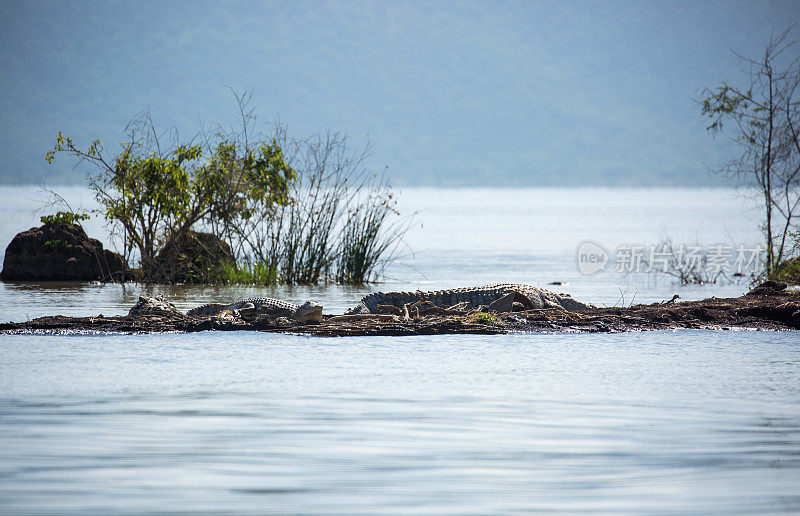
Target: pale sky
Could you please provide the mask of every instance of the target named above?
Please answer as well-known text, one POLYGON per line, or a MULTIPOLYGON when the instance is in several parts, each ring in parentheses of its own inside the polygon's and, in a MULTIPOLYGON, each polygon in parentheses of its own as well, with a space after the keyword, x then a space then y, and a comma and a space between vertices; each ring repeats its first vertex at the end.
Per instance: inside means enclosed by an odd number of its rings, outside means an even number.
POLYGON ((783 30, 791 20, 800 20, 800 1, 604 1, 469 1, 115 2, 101 1, 43 2, 0 1, 0 183, 38 183, 47 172, 50 183, 79 182, 83 178, 64 157, 48 168, 43 158, 59 130, 85 143, 98 136, 113 150, 126 122, 147 107, 160 127, 176 126, 188 137, 203 123, 232 120, 235 106, 229 88, 254 90, 254 103, 263 123, 279 119, 296 135, 331 129, 346 132, 358 143, 370 139, 374 148, 368 164, 378 172, 386 167, 395 185, 462 185, 629 185, 718 184, 707 172, 732 150, 724 141, 707 135, 695 101, 703 87, 743 78, 730 49, 758 56, 774 29, 783 30))

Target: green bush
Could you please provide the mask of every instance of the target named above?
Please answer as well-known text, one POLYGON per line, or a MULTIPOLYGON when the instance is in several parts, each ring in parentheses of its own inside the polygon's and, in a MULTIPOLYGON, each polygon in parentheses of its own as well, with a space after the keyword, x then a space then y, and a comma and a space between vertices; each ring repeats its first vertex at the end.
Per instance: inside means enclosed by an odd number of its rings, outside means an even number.
POLYGON ((131 249, 137 249, 146 282, 171 283, 178 279, 165 273, 178 268, 163 265, 158 259, 159 250, 172 248, 185 239, 195 224, 219 228, 230 228, 250 219, 256 207, 282 205, 288 202, 288 185, 296 178, 296 172, 287 163, 282 150, 275 140, 250 141, 243 135, 209 134, 205 146, 190 142, 167 145, 158 141, 158 133, 148 115, 143 116, 129 124, 128 138, 117 155, 106 155, 100 141, 96 140, 86 148, 79 148, 73 140, 59 133, 54 148, 46 154, 46 160, 51 163, 57 153, 65 153, 76 160, 90 163, 96 172, 87 174, 87 180, 107 220, 117 226, 116 230, 123 235, 126 260, 131 249))
POLYGON ((784 282, 790 284, 796 285, 800 284, 800 257, 795 257, 781 262, 772 270, 768 277, 771 281, 784 282))
POLYGON ((89 219, 90 215, 83 213, 79 213, 60 211, 55 214, 40 217, 41 224, 55 224, 80 225, 80 221, 89 219))

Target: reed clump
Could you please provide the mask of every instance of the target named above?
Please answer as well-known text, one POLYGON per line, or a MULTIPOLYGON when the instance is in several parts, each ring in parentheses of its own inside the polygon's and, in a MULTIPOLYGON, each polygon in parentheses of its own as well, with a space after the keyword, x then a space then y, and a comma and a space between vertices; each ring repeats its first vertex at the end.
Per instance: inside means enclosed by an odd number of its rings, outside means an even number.
POLYGON ((369 171, 364 163, 371 149, 368 144, 356 152, 352 150, 347 136, 337 132, 328 132, 299 139, 289 137, 283 127, 277 126, 273 136, 284 151, 287 161, 297 172, 297 178, 291 183, 287 203, 257 205, 250 217, 217 229, 232 246, 236 257, 235 270, 225 269, 224 283, 288 284, 314 284, 322 282, 358 284, 380 280, 386 265, 398 257, 405 248, 403 238, 413 221, 412 217, 401 217, 396 208, 396 197, 386 177, 369 171))

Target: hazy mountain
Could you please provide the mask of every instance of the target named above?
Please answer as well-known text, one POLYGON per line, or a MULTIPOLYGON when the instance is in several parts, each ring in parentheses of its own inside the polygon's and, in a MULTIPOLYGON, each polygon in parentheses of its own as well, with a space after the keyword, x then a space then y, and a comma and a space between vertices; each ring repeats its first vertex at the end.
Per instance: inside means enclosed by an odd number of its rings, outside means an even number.
POLYGON ((704 86, 742 77, 730 48, 752 56, 761 52, 773 28, 783 29, 800 11, 799 1, 546 2, 542 1, 412 2, 383 1, 207 2, 37 2, 4 0, 0 8, 0 183, 38 183, 46 172, 50 183, 75 182, 83 178, 63 156, 48 168, 43 158, 59 130, 83 143, 98 136, 113 150, 126 121, 147 107, 161 127, 175 126, 188 137, 204 122, 232 120, 235 106, 230 90, 254 89, 254 102, 264 122, 279 117, 296 134, 334 128, 375 145, 369 164, 377 170, 387 167, 394 184, 457 185, 639 185, 714 184, 706 170, 726 156, 726 144, 707 135, 694 100, 704 86))

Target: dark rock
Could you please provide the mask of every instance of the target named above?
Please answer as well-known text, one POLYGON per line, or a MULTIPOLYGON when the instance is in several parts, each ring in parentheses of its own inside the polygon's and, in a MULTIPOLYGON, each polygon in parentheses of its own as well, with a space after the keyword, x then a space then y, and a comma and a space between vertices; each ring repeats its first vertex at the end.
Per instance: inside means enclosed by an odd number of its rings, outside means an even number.
POLYGON ((765 288, 769 288, 773 290, 780 291, 787 289, 787 284, 782 282, 766 281, 762 283, 757 287, 765 288))
POLYGON ((780 283, 773 281, 765 281, 752 289, 747 295, 769 295, 775 293, 779 293, 787 288, 787 283, 780 283))
POLYGON ((157 274, 162 277, 154 278, 160 281, 172 283, 203 283, 209 281, 224 263, 234 263, 235 259, 230 246, 224 241, 212 234, 190 231, 185 238, 161 250, 156 259, 158 266, 157 274))
POLYGON ((6 250, 0 279, 8 281, 67 281, 118 280, 125 270, 125 264, 121 255, 105 249, 98 240, 89 238, 81 226, 61 223, 55 223, 29 229, 16 235, 6 250))

